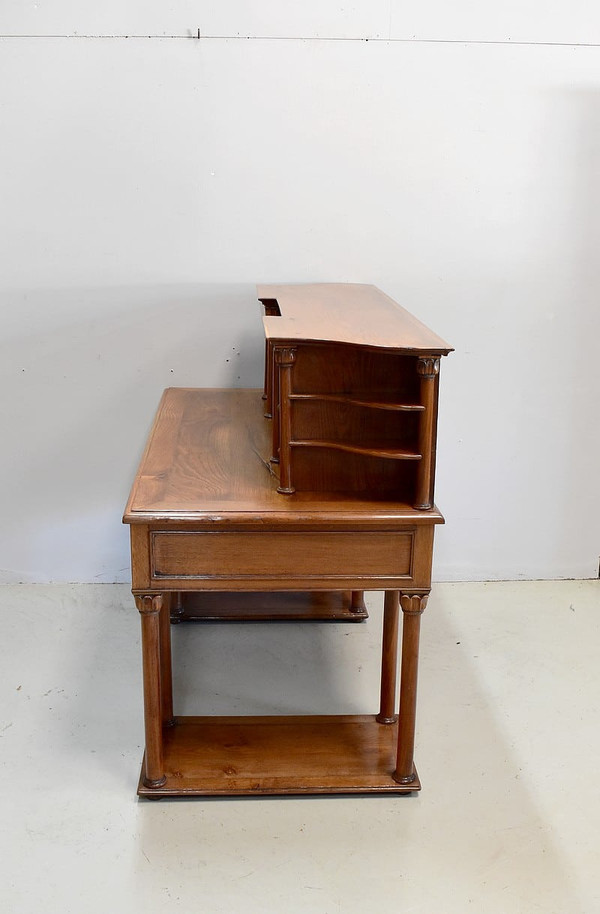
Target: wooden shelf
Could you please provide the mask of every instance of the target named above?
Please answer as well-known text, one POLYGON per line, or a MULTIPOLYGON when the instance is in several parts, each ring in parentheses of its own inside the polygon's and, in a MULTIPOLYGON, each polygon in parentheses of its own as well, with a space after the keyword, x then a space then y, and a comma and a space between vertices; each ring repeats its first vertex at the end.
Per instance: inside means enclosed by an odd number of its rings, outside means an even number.
POLYGON ((421 460, 423 455, 410 451, 400 450, 394 447, 384 447, 364 445, 356 445, 349 442, 342 441, 315 439, 308 439, 304 440, 291 440, 289 443, 290 447, 299 447, 324 448, 367 456, 371 456, 395 460, 421 460))
POLYGON ((265 309, 265 414, 272 419, 271 460, 279 465, 280 485, 277 492, 285 495, 305 491, 368 491, 381 498, 401 496, 423 511, 433 506, 439 370, 440 358, 451 351, 451 347, 381 291, 372 286, 357 284, 260 285, 257 294, 265 309), (323 449, 303 452, 292 457, 294 447, 323 449), (417 461, 415 468, 402 462, 417 461))
POLYGON ((337 716, 181 717, 163 731, 165 784, 157 788, 148 788, 143 783, 144 763, 137 794, 144 797, 227 795, 295 795, 377 793, 384 794, 405 794, 421 789, 418 777, 407 784, 397 783, 392 776, 396 764, 397 724, 379 724, 372 715, 337 716))
POLYGON ((171 622, 198 621, 336 621, 361 622, 369 617, 362 598, 357 609, 352 610, 352 595, 350 591, 334 592, 298 592, 282 593, 274 592, 234 593, 208 592, 201 593, 181 593, 182 604, 181 613, 176 608, 171 611, 171 622))
POLYGON ((289 399, 293 401, 297 400, 302 401, 308 400, 330 402, 353 405, 367 408, 406 412, 420 412, 424 411, 424 406, 420 404, 406 404, 395 402, 388 400, 370 398, 366 396, 362 397, 353 395, 316 393, 294 393, 290 395, 289 399))

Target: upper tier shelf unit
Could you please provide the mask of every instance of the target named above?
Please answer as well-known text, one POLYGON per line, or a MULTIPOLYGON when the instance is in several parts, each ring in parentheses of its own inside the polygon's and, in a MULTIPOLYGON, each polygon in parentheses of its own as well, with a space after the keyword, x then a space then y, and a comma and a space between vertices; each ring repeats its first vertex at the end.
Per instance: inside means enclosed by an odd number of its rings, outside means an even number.
POLYGON ((280 464, 280 493, 291 494, 296 490, 368 493, 373 497, 403 500, 424 511, 433 506, 439 367, 440 358, 453 348, 375 286, 351 284, 259 285, 258 297, 263 305, 266 342, 264 395, 267 416, 273 419, 273 462, 280 464))

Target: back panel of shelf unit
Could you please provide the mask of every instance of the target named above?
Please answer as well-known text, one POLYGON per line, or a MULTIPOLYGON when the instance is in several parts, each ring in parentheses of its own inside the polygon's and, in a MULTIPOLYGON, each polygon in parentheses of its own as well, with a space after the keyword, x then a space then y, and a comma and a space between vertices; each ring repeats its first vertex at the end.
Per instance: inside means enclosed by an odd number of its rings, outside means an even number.
POLYGON ((293 373, 293 393, 317 394, 322 393, 334 393, 364 395, 382 394, 398 402, 419 403, 419 381, 416 369, 416 357, 409 356, 384 350, 369 350, 349 345, 324 343, 320 344, 300 344, 297 348, 296 360, 293 373))
MULTIPOLYGON (((293 395, 300 395, 301 399, 293 399, 291 405, 292 440, 340 442, 366 448, 392 448, 417 454, 419 413, 372 407, 369 403, 389 403, 415 406, 419 404, 420 386, 416 368, 416 357, 383 350, 368 350, 341 344, 299 345, 293 371, 293 395), (318 397, 340 396, 334 401, 318 397), (312 395, 316 399, 303 399, 302 395, 312 395), (344 402, 344 397, 359 402, 344 402)), ((417 460, 402 460, 335 450, 324 446, 292 446, 291 462, 294 485, 298 491, 321 491, 355 493, 371 497, 411 502, 414 498, 417 460)))
POLYGON ((399 461, 320 448, 292 448, 291 462, 294 485, 297 491, 333 492, 365 498, 397 501, 412 504, 414 500, 417 461, 399 461))

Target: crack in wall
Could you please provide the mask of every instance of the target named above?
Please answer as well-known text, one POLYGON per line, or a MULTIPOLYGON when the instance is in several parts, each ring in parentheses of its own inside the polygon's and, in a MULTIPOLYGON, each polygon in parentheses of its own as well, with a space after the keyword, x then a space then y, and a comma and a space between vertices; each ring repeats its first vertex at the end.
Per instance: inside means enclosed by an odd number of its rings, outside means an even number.
POLYGON ((506 40, 419 38, 364 37, 277 36, 243 35, 199 35, 191 33, 185 34, 160 35, 156 34, 147 35, 137 34, 126 35, 112 34, 34 34, 12 35, 0 34, 0 40, 172 40, 215 41, 286 41, 332 43, 347 42, 362 43, 411 44, 446 44, 470 46, 499 46, 575 48, 600 48, 600 42, 589 42, 506 40))

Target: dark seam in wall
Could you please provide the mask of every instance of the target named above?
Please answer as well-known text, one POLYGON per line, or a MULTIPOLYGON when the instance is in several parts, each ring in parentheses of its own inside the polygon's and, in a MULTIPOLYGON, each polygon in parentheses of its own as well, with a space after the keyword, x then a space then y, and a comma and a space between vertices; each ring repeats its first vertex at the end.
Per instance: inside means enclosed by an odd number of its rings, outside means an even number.
POLYGON ((317 37, 297 36, 201 35, 199 40, 196 34, 184 35, 107 35, 103 34, 93 35, 64 34, 10 35, 0 35, 0 40, 44 39, 49 40, 140 40, 247 41, 286 41, 336 43, 342 42, 426 44, 445 44, 542 47, 587 48, 600 48, 600 42, 596 43, 510 40, 445 39, 362 37, 317 37))

